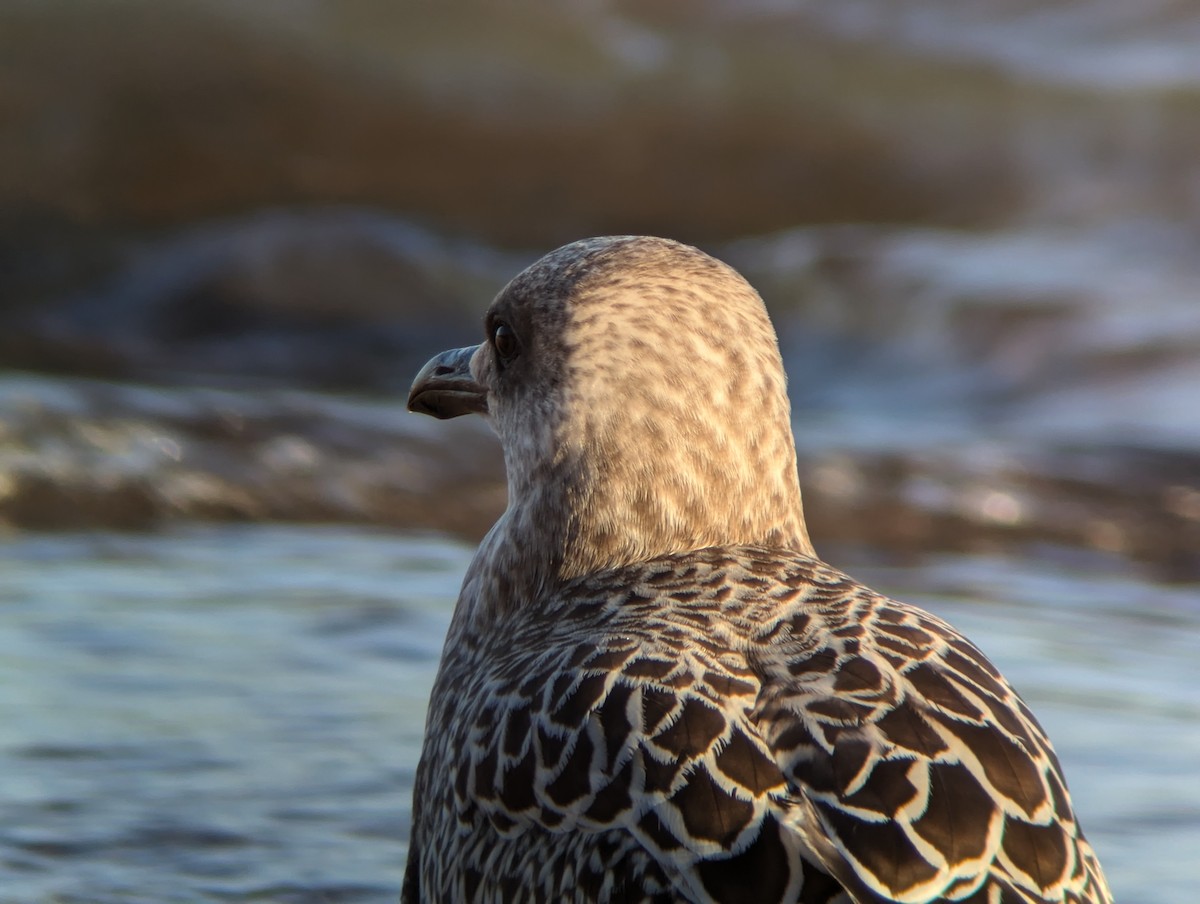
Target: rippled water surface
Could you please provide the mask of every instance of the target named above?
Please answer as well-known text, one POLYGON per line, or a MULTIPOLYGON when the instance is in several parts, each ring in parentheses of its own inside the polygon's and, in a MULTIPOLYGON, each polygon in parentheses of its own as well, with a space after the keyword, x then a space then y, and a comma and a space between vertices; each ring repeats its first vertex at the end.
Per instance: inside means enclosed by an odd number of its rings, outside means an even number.
MULTIPOLYGON (((0 550, 0 902, 382 902, 396 899, 403 867, 411 785, 427 695, 454 595, 471 550, 444 540, 346 529, 212 526, 157 536, 99 534, 18 537, 0 550)), ((874 585, 944 614, 983 646, 1033 704, 1058 746, 1084 823, 1124 904, 1192 904, 1200 835, 1200 698, 1200 595, 1192 588, 1166 588, 1117 574, 1055 572, 1008 560, 948 557, 901 569, 830 556, 874 585)))
POLYGON ((344 531, 217 528, 161 537, 80 536, 14 541, 0 553, 0 750, 0 788, 5 815, 0 833, 0 900, 9 901, 383 901, 396 899, 402 870, 410 791, 429 686, 467 552, 448 543, 344 531))

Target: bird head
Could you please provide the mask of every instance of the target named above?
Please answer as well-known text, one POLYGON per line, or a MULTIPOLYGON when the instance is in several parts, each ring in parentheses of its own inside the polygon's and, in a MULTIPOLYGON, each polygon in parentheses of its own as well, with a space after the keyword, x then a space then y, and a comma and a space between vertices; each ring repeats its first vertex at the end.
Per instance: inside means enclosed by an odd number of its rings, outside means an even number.
POLYGON ((547 524, 557 524, 563 542, 579 546, 577 568, 618 565, 655 555, 719 545, 755 544, 811 551, 803 521, 785 377, 774 331, 759 294, 733 269, 691 246, 651 237, 606 237, 579 241, 554 250, 513 279, 493 301, 484 319, 485 342, 436 355, 418 374, 409 397, 409 409, 444 419, 474 412, 486 416, 503 442, 511 507, 531 506, 547 524))

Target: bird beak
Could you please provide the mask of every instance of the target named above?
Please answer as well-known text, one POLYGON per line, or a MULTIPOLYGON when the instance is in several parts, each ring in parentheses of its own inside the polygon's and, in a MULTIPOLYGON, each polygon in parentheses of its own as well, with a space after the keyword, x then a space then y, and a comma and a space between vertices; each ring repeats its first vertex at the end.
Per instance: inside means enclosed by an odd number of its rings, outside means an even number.
POLYGON ((410 390, 407 406, 410 411, 428 415, 441 419, 447 419, 471 413, 486 414, 488 410, 486 389, 474 380, 470 370, 470 362, 479 345, 442 352, 425 364, 416 377, 410 390))

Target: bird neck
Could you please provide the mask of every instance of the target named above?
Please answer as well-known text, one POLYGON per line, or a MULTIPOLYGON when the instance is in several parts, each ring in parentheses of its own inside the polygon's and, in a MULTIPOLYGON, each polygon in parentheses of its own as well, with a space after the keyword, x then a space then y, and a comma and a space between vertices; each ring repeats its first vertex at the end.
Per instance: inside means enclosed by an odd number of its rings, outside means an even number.
POLYGON ((627 455, 599 440, 585 450, 565 447, 530 472, 518 461, 509 461, 509 506, 482 543, 465 581, 463 596, 473 616, 489 619, 529 605, 575 577, 674 554, 717 546, 749 545, 788 549, 812 556, 813 552, 804 523, 793 448, 788 435, 785 449, 762 450, 762 460, 715 463, 685 455, 627 455))
MULTIPOLYGON (((791 549, 809 554, 813 551, 805 528, 794 451, 789 433, 784 449, 718 449, 711 443, 665 443, 658 449, 652 436, 632 446, 624 436, 612 444, 597 436, 566 470, 572 476, 558 502, 566 514, 560 526, 561 573, 568 578, 595 571, 716 546, 748 545, 791 549)), ((537 523, 553 523, 551 519, 538 518, 537 523)))

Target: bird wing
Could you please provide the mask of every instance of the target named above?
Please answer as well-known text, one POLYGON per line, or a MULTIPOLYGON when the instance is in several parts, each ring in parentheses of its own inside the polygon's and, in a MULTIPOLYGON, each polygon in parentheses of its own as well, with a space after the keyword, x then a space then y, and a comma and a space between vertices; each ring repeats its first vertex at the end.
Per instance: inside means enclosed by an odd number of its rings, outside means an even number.
POLYGON ((845 891, 854 902, 969 900, 983 902, 1108 901, 1090 849, 1079 832, 1052 747, 1026 706, 976 647, 934 616, 879 596, 813 559, 771 553, 712 551, 593 577, 502 634, 510 639, 480 658, 489 667, 474 676, 477 689, 464 694, 456 757, 455 804, 463 814, 476 808, 509 838, 532 826, 558 833, 630 833, 661 868, 677 893, 696 901, 827 901, 845 891))
POLYGON ((1111 900, 1094 856, 1077 825, 1056 755, 1034 715, 987 658, 951 626, 926 612, 878 595, 824 565, 772 575, 780 588, 804 588, 772 618, 762 618, 747 653, 763 687, 751 717, 779 763, 797 803, 792 826, 819 861, 857 901, 1104 902, 1111 900))

